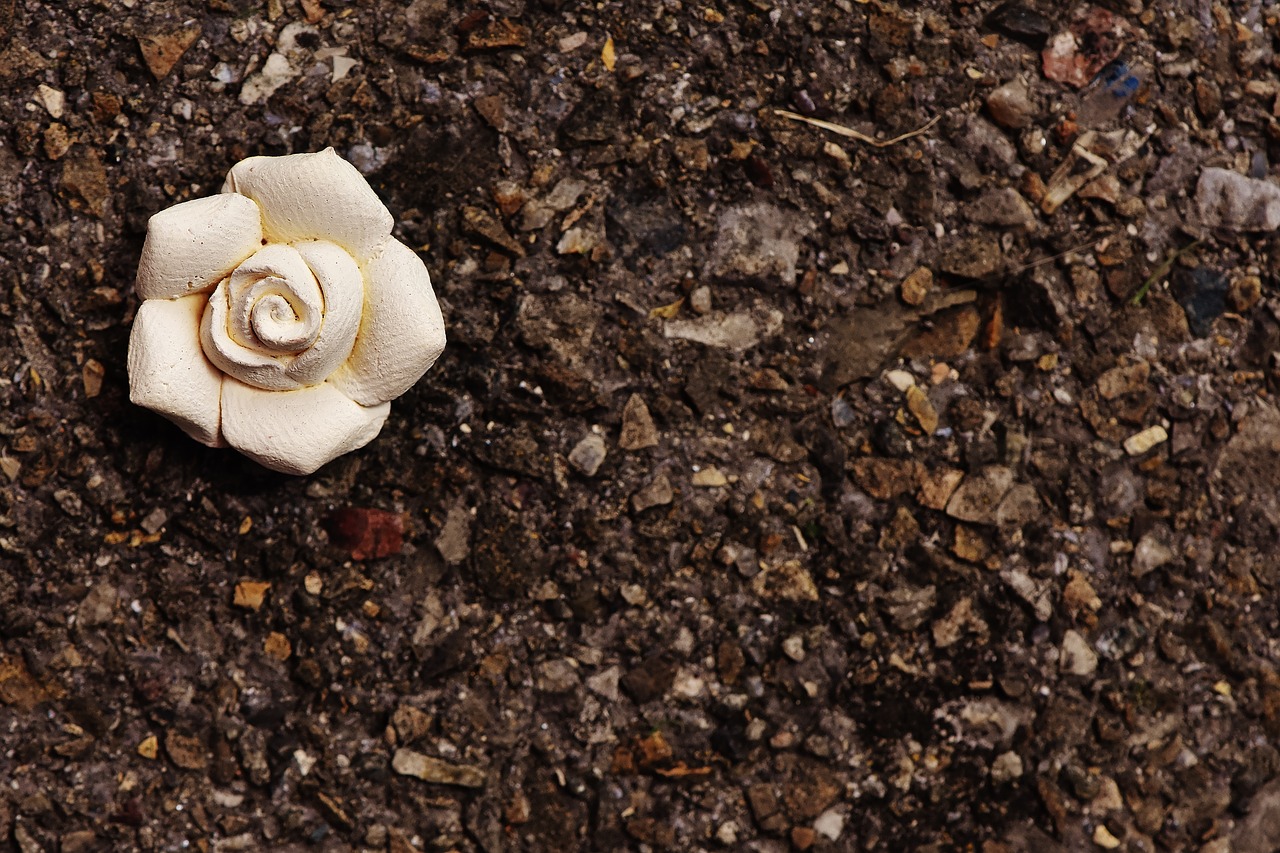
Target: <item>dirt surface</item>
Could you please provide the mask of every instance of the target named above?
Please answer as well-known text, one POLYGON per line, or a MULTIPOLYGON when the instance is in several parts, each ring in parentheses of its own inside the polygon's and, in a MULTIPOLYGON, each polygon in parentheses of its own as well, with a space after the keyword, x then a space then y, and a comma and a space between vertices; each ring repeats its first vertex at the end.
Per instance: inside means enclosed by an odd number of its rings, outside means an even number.
POLYGON ((1255 851, 1280 849, 1280 618, 1275 601, 1280 530, 1280 300, 1275 295, 1280 5, 1180 0, 1044 3, 740 0, 612 2, 319 0, 0 0, 0 623, 0 847, 21 851, 162 850, 1154 850, 1255 851), (128 399, 125 360, 136 262, 150 214, 213 191, 241 157, 335 148, 364 171, 432 272, 451 338, 439 365, 398 402, 378 440, 305 479, 273 475, 232 452, 205 449, 128 399))

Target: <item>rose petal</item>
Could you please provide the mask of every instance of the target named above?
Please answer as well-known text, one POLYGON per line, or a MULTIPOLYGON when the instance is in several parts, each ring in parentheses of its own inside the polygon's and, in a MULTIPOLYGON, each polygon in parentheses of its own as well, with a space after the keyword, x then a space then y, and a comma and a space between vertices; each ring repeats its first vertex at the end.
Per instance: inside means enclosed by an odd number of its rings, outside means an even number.
POLYGON ((347 249, 361 264, 376 256, 390 238, 393 221, 391 215, 357 169, 335 153, 331 147, 321 152, 273 157, 251 157, 236 164, 228 174, 222 191, 239 193, 255 200, 261 208, 264 233, 272 242, 298 242, 308 240, 329 240, 347 249))
POLYGON ((396 398, 409 389, 432 366, 443 350, 446 342, 443 319, 425 265, 413 250, 393 240, 379 257, 365 265, 366 293, 360 328, 350 359, 331 376, 329 382, 363 405, 372 405, 396 398))
POLYGON ((194 439, 209 446, 221 446, 223 442, 219 428, 222 375, 204 356, 199 340, 199 324, 205 301, 204 297, 197 295, 176 300, 156 299, 145 301, 136 314, 129 342, 128 367, 131 401, 159 413, 175 423, 194 439))
POLYGON ((211 287, 261 246, 263 234, 258 205, 244 195, 224 194, 187 201, 155 214, 150 219, 136 279, 136 289, 141 299, 175 298, 211 287))
POLYGON ((323 241, 299 243, 295 247, 317 280, 324 299, 324 317, 318 338, 308 350, 299 354, 288 366, 286 374, 303 386, 322 382, 347 360, 356 341, 363 309, 365 289, 362 272, 350 254, 335 244, 323 241))
POLYGON ((286 391, 323 381, 324 375, 311 382, 300 382, 288 372, 299 351, 304 352, 319 338, 324 324, 324 300, 320 284, 300 252, 287 244, 269 244, 239 266, 215 288, 209 298, 200 329, 201 341, 206 355, 217 368, 241 381, 267 390, 286 391))
POLYGON ((389 404, 372 407, 360 406, 327 383, 291 391, 268 391, 255 388, 228 377, 222 383, 222 420, 223 434, 228 444, 266 467, 279 472, 302 475, 309 474, 338 456, 364 446, 378 434, 389 413, 389 404))

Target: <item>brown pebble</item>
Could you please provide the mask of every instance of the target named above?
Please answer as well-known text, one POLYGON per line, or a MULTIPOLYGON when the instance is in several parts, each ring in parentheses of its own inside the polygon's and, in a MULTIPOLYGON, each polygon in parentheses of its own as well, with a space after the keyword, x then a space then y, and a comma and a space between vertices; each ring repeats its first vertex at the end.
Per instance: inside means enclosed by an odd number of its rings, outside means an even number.
POLYGON ((923 303, 933 283, 933 273, 928 267, 919 267, 914 271, 902 282, 900 291, 902 300, 909 305, 918 306, 923 303))
POLYGON ((1242 276, 1232 281, 1228 294, 1228 300, 1233 310, 1239 313, 1244 313, 1257 304, 1261 296, 1261 282, 1258 276, 1242 276))

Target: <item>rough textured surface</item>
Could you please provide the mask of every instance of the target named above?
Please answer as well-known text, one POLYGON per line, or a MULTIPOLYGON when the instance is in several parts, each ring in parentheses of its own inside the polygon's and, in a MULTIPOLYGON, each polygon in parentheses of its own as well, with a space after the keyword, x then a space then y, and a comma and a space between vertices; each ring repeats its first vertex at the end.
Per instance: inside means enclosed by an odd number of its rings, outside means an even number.
POLYGON ((1263 850, 1279 839, 1280 691, 1275 545, 1280 534, 1277 247, 1272 231, 1237 231, 1264 204, 1201 223, 1196 189, 1206 168, 1277 184, 1275 4, 1182 3, 786 2, 328 0, 0 1, 0 351, 0 850, 614 851, 619 850, 1263 850), (302 479, 273 475, 231 452, 203 448, 126 398, 125 352, 145 222, 154 211, 216 192, 229 166, 250 155, 314 151, 330 145, 362 170, 434 277, 453 344, 427 378, 398 401, 378 441, 302 479), (778 115, 779 108, 887 140, 939 120, 923 133, 880 148, 778 115), (1168 437, 1131 457, 1125 441, 1159 425, 1168 437))

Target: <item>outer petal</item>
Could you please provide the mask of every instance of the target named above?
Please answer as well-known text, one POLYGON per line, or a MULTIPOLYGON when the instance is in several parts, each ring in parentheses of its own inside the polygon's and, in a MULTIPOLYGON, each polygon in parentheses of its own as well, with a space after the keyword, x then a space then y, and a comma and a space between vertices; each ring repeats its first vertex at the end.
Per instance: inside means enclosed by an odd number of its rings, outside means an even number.
POLYGON ((369 408, 358 405, 329 384, 323 384, 291 391, 265 391, 226 377, 222 392, 222 422, 224 438, 231 446, 268 468, 285 473, 302 475, 309 474, 338 456, 364 446, 378 434, 389 413, 389 403, 369 408))
POLYGON ((153 215, 149 220, 147 237, 142 251, 135 287, 141 299, 174 298, 209 288, 261 247, 263 234, 260 213, 256 203, 243 195, 225 193, 179 204, 153 215))
POLYGON ((223 376, 206 360, 199 342, 199 324, 205 301, 201 295, 174 300, 146 300, 137 312, 131 332, 128 355, 128 369, 131 402, 155 411, 173 421, 194 439, 209 446, 221 446, 223 442, 219 427, 223 376))
POLYGON ((256 201, 261 208, 264 232, 272 242, 298 242, 306 240, 329 240, 343 247, 362 263, 376 256, 390 238, 393 222, 392 216, 357 169, 335 153, 331 147, 320 152, 273 157, 251 157, 235 165, 229 173, 223 187, 223 193, 239 193, 256 201))
POLYGON ((366 292, 360 327, 350 359, 331 376, 329 381, 361 405, 372 405, 396 398, 409 389, 432 366, 443 350, 446 342, 443 319, 425 266, 415 252, 397 241, 392 241, 380 256, 365 266, 366 292))

